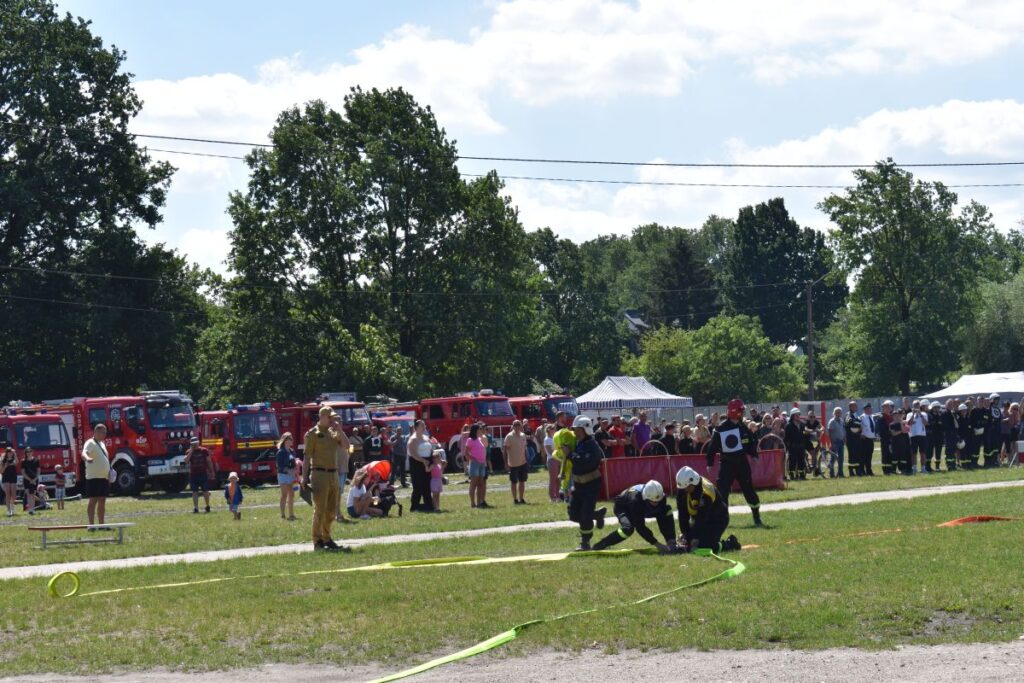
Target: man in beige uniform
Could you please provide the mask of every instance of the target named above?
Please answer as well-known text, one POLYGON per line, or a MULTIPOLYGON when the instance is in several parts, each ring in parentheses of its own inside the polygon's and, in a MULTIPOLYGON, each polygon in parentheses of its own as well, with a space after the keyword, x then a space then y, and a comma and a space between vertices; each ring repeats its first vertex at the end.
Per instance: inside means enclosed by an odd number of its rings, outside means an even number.
POLYGON ((318 423, 305 434, 304 441, 303 487, 311 490, 314 508, 312 531, 315 551, 335 551, 344 549, 331 539, 330 530, 340 497, 336 452, 339 444, 338 431, 331 427, 332 408, 325 406, 320 408, 318 423))

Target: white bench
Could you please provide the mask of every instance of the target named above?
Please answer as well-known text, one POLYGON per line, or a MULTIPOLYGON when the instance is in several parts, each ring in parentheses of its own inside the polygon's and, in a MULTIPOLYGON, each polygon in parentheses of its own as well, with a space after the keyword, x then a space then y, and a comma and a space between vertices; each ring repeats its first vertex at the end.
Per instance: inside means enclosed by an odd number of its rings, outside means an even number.
POLYGON ((46 549, 49 545, 57 545, 91 543, 113 543, 122 544, 124 529, 135 525, 132 523, 110 523, 108 524, 95 524, 36 526, 27 527, 31 531, 38 531, 42 533, 42 548, 46 549), (98 537, 61 540, 48 540, 48 533, 79 530, 106 531, 112 532, 116 531, 116 535, 109 537, 98 537))

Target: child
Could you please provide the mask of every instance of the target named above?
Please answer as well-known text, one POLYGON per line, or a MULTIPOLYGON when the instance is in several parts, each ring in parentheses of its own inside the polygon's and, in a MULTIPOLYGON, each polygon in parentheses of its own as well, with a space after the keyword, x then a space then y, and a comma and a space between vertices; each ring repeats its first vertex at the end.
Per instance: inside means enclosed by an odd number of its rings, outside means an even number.
POLYGON ((56 465, 54 482, 55 488, 55 498, 58 510, 64 510, 65 491, 66 481, 66 476, 61 465, 56 465))
POLYGON ((442 461, 443 450, 434 450, 432 457, 432 465, 430 469, 430 488, 434 511, 441 512, 440 503, 441 495, 443 491, 443 477, 444 467, 442 461))
POLYGON ((37 509, 44 510, 52 509, 49 504, 47 491, 45 485, 41 483, 37 485, 35 493, 36 505, 37 509))
POLYGON ((243 500, 243 496, 237 472, 230 472, 228 479, 228 483, 225 487, 225 497, 228 503, 230 511, 232 512, 236 521, 241 519, 240 506, 243 500))

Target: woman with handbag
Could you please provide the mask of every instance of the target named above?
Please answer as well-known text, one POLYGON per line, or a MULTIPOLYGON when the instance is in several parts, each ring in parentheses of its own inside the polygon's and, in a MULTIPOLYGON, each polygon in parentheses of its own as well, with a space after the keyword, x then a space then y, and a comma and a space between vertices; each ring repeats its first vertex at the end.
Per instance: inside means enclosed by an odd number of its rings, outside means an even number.
POLYGON ((280 498, 279 502, 281 518, 291 521, 295 521, 294 510, 294 486, 296 479, 296 461, 293 435, 289 432, 285 432, 278 443, 278 450, 276 456, 277 478, 280 489, 280 498))

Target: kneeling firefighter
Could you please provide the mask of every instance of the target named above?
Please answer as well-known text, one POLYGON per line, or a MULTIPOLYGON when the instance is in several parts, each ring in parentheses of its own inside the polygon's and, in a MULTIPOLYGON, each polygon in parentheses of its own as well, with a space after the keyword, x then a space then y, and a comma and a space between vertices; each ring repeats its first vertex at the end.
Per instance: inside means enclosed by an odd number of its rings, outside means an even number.
POLYGON ((677 472, 676 479, 677 487, 676 502, 679 509, 680 541, 683 550, 708 549, 714 552, 733 550, 739 550, 741 546, 735 535, 730 535, 723 543, 721 539, 729 523, 728 504, 713 483, 689 467, 683 467, 677 472))
POLYGON ((667 499, 662 485, 658 481, 652 480, 644 484, 639 484, 626 489, 616 496, 614 503, 614 512, 619 522, 619 528, 596 543, 592 549, 600 550, 614 545, 630 537, 635 531, 645 540, 663 553, 676 552, 676 545, 671 507, 667 503, 667 499), (659 543, 653 533, 646 525, 646 519, 652 517, 656 519, 660 531, 665 540, 665 544, 659 543))
POLYGON ((593 425, 590 418, 580 415, 575 418, 571 425, 576 437, 576 445, 563 464, 563 470, 568 466, 573 487, 568 508, 569 519, 579 525, 581 541, 577 550, 584 551, 592 549, 590 544, 595 524, 599 530, 604 527, 605 508, 595 509, 601 486, 600 464, 604 454, 594 437, 593 425))

